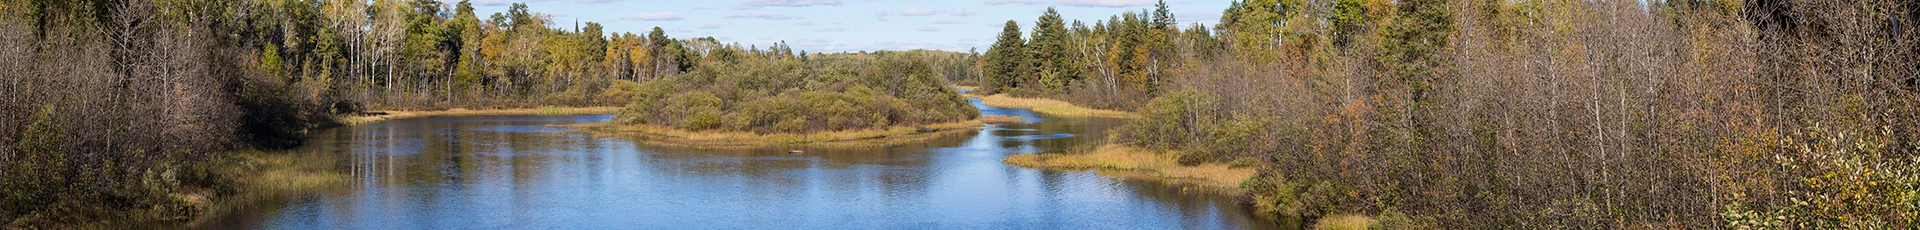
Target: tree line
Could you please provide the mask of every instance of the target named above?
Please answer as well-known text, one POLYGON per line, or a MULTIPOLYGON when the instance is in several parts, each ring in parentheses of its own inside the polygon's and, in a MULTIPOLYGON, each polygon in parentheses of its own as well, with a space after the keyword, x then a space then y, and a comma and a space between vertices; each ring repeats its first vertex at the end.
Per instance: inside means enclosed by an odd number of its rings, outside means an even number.
POLYGON ((1911 29, 1920 19, 1920 4, 1879 1, 1630 1, 1243 0, 1224 10, 1218 25, 1180 29, 1159 22, 1165 9, 1124 13, 1080 33, 1079 25, 1066 27, 1067 44, 1088 43, 1088 49, 1057 49, 1055 12, 1041 15, 1027 41, 1011 21, 984 59, 982 88, 1138 111, 1145 117, 1120 128, 1111 142, 1166 151, 1185 164, 1237 161, 1262 162, 1259 176, 1244 183, 1249 204, 1265 213, 1313 219, 1338 214, 1370 214, 1378 227, 1477 228, 1909 228, 1920 225, 1920 161, 1920 64, 1920 34, 1911 29), (1141 101, 1132 107, 1112 101, 1141 101))

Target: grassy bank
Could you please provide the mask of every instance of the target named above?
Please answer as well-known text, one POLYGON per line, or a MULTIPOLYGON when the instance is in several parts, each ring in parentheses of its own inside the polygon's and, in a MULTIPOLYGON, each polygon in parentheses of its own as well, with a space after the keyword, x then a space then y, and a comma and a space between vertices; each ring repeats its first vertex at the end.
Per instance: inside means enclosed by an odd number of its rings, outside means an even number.
POLYGON ((181 194, 200 207, 206 208, 189 226, 204 225, 203 221, 211 220, 216 216, 265 200, 295 195, 341 185, 348 181, 348 176, 337 169, 337 161, 329 156, 317 154, 289 152, 268 153, 259 151, 247 150, 230 154, 225 164, 217 168, 218 172, 232 179, 233 194, 214 195, 206 194, 181 194))
POLYGON ((1062 154, 1052 153, 1011 155, 1002 160, 1006 163, 1023 167, 1049 169, 1078 170, 1094 169, 1099 170, 1124 170, 1144 173, 1154 179, 1160 179, 1178 183, 1190 183, 1225 190, 1237 190, 1241 182, 1253 177, 1257 171, 1250 167, 1237 168, 1218 163, 1212 163, 1189 166, 1180 165, 1167 154, 1157 154, 1150 151, 1119 145, 1108 144, 1085 154, 1062 154))
POLYGON ((269 153, 253 150, 244 150, 225 153, 208 167, 216 182, 209 184, 183 184, 172 192, 163 194, 160 203, 141 208, 116 210, 99 207, 73 207, 62 216, 39 216, 17 219, 10 223, 0 223, 0 229, 32 229, 39 228, 62 229, 115 229, 178 228, 196 226, 216 215, 264 199, 275 198, 342 184, 347 181, 347 176, 337 171, 333 159, 312 154, 280 153, 269 153))
POLYGON ((1026 98, 1014 97, 1003 94, 984 96, 969 95, 967 96, 981 99, 983 104, 996 107, 1017 108, 1028 108, 1039 113, 1064 117, 1099 117, 1122 118, 1134 118, 1139 116, 1129 112, 1110 110, 1093 109, 1075 105, 1069 102, 1044 98, 1026 98))
POLYGON ((844 147, 883 146, 923 141, 950 134, 979 129, 983 124, 998 123, 1021 123, 1026 121, 1017 117, 993 116, 984 116, 975 120, 928 125, 912 126, 897 126, 880 129, 870 129, 834 131, 800 134, 780 133, 762 134, 750 132, 711 130, 696 131, 664 126, 639 124, 633 125, 619 125, 611 123, 597 123, 574 125, 573 127, 600 134, 619 136, 635 137, 650 144, 666 146, 715 148, 750 148, 776 146, 801 145, 819 147, 844 147))
POLYGON ((335 119, 341 124, 350 126, 373 123, 387 120, 422 117, 445 116, 494 116, 517 115, 576 115, 599 114, 612 114, 618 111, 619 107, 543 107, 539 108, 471 110, 460 108, 446 110, 428 111, 410 111, 404 110, 382 111, 371 111, 367 113, 372 115, 357 115, 341 116, 335 119))

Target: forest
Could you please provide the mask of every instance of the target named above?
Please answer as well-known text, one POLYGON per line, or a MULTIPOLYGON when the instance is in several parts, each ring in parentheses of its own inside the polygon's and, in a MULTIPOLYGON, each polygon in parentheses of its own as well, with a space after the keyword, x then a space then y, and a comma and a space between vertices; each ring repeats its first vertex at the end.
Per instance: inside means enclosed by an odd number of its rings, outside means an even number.
POLYGON ((1063 22, 1054 10, 1041 14, 1024 38, 1019 24, 1010 20, 982 61, 982 91, 1057 98, 1091 106, 1137 111, 1144 117, 1126 125, 1109 141, 1171 154, 1184 164, 1246 160, 1262 162, 1258 177, 1244 182, 1246 202, 1267 214, 1314 220, 1335 215, 1367 215, 1373 227, 1462 229, 1535 228, 1782 228, 1795 229, 1920 227, 1920 108, 1920 33, 1910 28, 1920 22, 1920 4, 1897 1, 1713 1, 1411 0, 1244 0, 1223 11, 1218 25, 1180 27, 1165 5, 1092 22, 1063 22))
POLYGON ((206 199, 238 194, 235 151, 300 146, 308 131, 338 125, 335 118, 375 110, 471 109, 635 105, 649 113, 622 117, 694 129, 717 128, 771 132, 796 132, 973 119, 978 114, 948 89, 946 81, 973 78, 977 54, 919 50, 828 54, 796 52, 782 42, 765 46, 726 43, 710 38, 671 38, 658 26, 642 34, 606 32, 599 23, 558 22, 521 4, 488 16, 476 15, 472 3, 425 0, 333 1, 309 0, 0 0, 0 107, 0 219, 2 227, 50 227, 105 220, 188 219, 207 210, 206 199), (797 124, 801 121, 831 118, 834 122, 797 124), (732 119, 713 121, 716 111, 732 119), (653 105, 687 110, 652 110, 653 105), (787 119, 761 113, 781 113, 787 119))

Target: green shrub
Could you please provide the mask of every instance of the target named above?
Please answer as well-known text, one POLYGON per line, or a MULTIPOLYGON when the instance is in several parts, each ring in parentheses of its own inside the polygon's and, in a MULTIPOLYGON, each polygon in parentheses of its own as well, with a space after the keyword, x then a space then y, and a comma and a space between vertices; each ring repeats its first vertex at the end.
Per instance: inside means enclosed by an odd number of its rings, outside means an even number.
POLYGON ((21 138, 8 146, 15 155, 1 171, 0 180, 0 201, 0 220, 12 220, 33 211, 43 209, 54 201, 57 194, 63 194, 66 182, 67 161, 61 152, 67 149, 64 133, 52 119, 53 111, 52 107, 46 107, 34 115, 32 121, 19 133, 21 138))

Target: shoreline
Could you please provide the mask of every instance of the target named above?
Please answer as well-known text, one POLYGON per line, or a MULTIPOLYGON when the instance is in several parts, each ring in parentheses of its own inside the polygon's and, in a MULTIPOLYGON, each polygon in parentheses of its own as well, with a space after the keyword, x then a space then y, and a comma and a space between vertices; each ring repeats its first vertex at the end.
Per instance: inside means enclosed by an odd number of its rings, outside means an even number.
POLYGON ((983 96, 970 94, 966 94, 962 96, 980 99, 982 103, 989 106, 1007 108, 1026 108, 1038 113, 1063 117, 1079 118, 1092 117, 1115 118, 1138 118, 1139 116, 1131 112, 1087 108, 1069 102, 1048 98, 1031 98, 1015 97, 1004 94, 987 95, 983 96))
POLYGON ((1071 171, 1092 170, 1099 171, 1102 175, 1125 178, 1149 179, 1179 184, 1189 184, 1239 194, 1241 183, 1253 177, 1257 172, 1253 167, 1243 167, 1235 168, 1223 163, 1210 163, 1191 166, 1180 165, 1173 158, 1146 150, 1114 144, 1106 144, 1091 152, 1078 154, 1066 153, 1054 153, 1020 154, 1007 156, 1001 161, 1007 164, 1021 167, 1051 170, 1066 170, 1071 171))
POLYGON ((462 108, 456 108, 444 110, 423 110, 419 111, 405 110, 368 111, 367 114, 378 114, 376 115, 341 115, 334 118, 335 122, 344 126, 355 126, 376 123, 389 120, 425 117, 452 116, 500 116, 523 115, 576 115, 613 114, 619 111, 622 107, 541 107, 537 108, 471 110, 462 108))
POLYGON ((978 130, 989 124, 1024 123, 1029 121, 1016 117, 1000 116, 984 116, 971 120, 936 124, 901 126, 893 126, 881 129, 869 129, 829 131, 799 134, 789 133, 760 134, 752 132, 709 130, 695 131, 656 125, 624 125, 605 122, 569 125, 579 131, 602 135, 626 137, 635 137, 640 141, 659 146, 733 149, 787 146, 828 147, 851 147, 886 146, 924 141, 961 132, 978 130))
POLYGON ((246 206, 279 198, 294 196, 336 187, 346 184, 350 180, 348 175, 337 170, 337 160, 325 155, 290 151, 266 152, 255 150, 244 150, 231 153, 234 158, 229 159, 229 165, 218 168, 219 173, 228 174, 234 181, 235 193, 215 197, 193 194, 188 196, 204 196, 196 204, 204 208, 192 221, 183 223, 185 227, 203 227, 213 221, 233 212, 246 210, 246 206))

